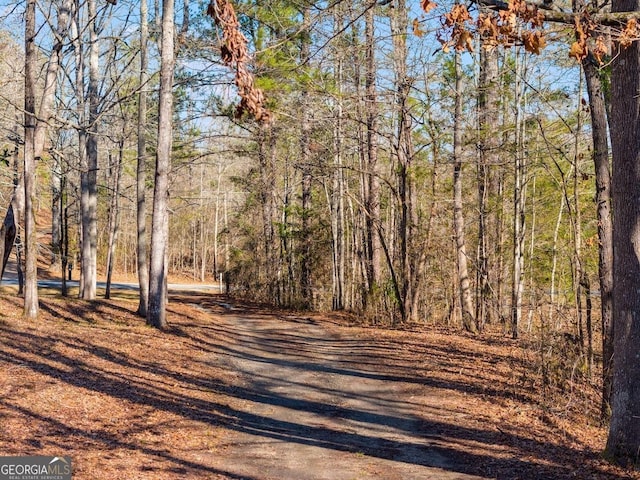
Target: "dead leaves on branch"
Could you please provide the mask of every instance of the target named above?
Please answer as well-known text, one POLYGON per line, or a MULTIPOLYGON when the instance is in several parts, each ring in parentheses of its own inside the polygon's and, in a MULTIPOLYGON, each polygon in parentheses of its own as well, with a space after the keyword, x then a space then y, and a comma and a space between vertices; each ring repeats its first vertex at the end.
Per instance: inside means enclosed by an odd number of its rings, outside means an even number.
MULTIPOLYGON (((505 3, 490 3, 495 9, 482 10, 473 16, 465 5, 457 3, 442 18, 442 27, 436 35, 446 53, 453 47, 456 51, 473 51, 475 34, 481 35, 483 47, 491 49, 498 46, 509 47, 516 45, 522 45, 528 53, 540 54, 547 44, 544 28, 545 14, 535 3, 524 0, 509 0, 505 3)), ((640 26, 636 18, 631 18, 618 29, 611 29, 605 34, 601 26, 590 17, 588 12, 573 15, 567 14, 560 21, 558 16, 551 16, 551 21, 572 22, 576 38, 569 50, 569 55, 580 62, 590 55, 601 65, 611 50, 610 42, 606 35, 622 49, 640 39, 640 26)), ((432 10, 438 5, 432 0, 421 0, 421 7, 426 13, 432 10)), ((414 28, 417 34, 425 34, 420 28, 414 28)))
POLYGON ((532 53, 539 55, 541 51, 546 45, 546 40, 542 32, 538 30, 534 31, 525 31, 522 35, 522 39, 525 50, 532 53))
POLYGON ((625 27, 619 35, 618 40, 619 44, 624 48, 629 46, 640 37, 640 27, 638 24, 637 20, 632 18, 627 23, 625 27))
POLYGON ((587 57, 589 50, 587 45, 588 37, 588 32, 592 29, 588 22, 584 22, 578 17, 576 17, 574 26, 576 34, 576 41, 571 46, 569 55, 580 62, 587 57))
POLYGON ((470 26, 473 20, 466 6, 462 4, 456 4, 449 13, 445 14, 444 19, 444 27, 450 31, 450 36, 449 40, 445 40, 443 36, 438 35, 438 39, 442 43, 444 52, 448 52, 450 47, 454 47, 456 51, 473 51, 473 35, 470 26))
POLYGON ((271 119, 270 112, 264 107, 265 101, 263 92, 255 86, 253 76, 249 69, 250 58, 247 46, 247 38, 241 33, 239 22, 232 4, 227 0, 211 0, 207 9, 207 14, 213 18, 217 26, 222 29, 223 39, 221 47, 221 56, 223 63, 235 69, 235 81, 241 101, 236 110, 236 115, 240 117, 247 113, 254 117, 258 121, 266 122, 271 119))
POLYGON ((418 37, 423 37, 426 33, 422 28, 420 24, 420 20, 416 17, 413 21, 412 26, 413 34, 418 37))
MULTIPOLYGON (((591 54, 598 64, 602 65, 605 57, 609 55, 610 49, 605 40, 604 35, 598 33, 599 26, 586 13, 575 19, 574 27, 576 39, 572 44, 568 55, 580 62, 581 62, 591 54)), ((638 29, 636 19, 631 19, 622 31, 617 37, 618 44, 623 48, 628 47, 634 40, 638 38, 638 29)))
MULTIPOLYGON (((474 51, 473 37, 476 32, 480 34, 485 48, 493 48, 500 45, 509 47, 518 44, 523 45, 528 52, 539 54, 546 45, 546 41, 543 29, 544 15, 535 5, 529 4, 524 0, 509 0, 505 8, 496 12, 480 12, 475 20, 465 5, 457 3, 443 18, 443 28, 437 35, 446 53, 451 47, 458 51, 474 51)), ((426 11, 434 8, 436 4, 429 0, 423 0, 421 4, 426 11)))

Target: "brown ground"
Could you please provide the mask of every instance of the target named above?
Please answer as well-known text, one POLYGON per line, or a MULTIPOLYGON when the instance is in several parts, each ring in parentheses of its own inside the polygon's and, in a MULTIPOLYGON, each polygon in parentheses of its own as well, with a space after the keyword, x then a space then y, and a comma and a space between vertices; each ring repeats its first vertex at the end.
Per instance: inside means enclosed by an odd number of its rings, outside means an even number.
POLYGON ((74 459, 74 479, 175 479, 179 478, 282 479, 430 478, 437 479, 498 478, 503 479, 640 479, 640 475, 612 468, 601 457, 606 431, 595 424, 585 402, 592 392, 565 392, 558 403, 542 398, 534 353, 497 334, 476 338, 435 330, 397 331, 351 326, 347 318, 298 315, 239 304, 218 296, 190 294, 171 299, 168 332, 152 330, 130 312, 137 306, 133 300, 85 302, 44 297, 40 321, 30 323, 20 318, 21 298, 0 296, 0 455, 69 455, 74 459))

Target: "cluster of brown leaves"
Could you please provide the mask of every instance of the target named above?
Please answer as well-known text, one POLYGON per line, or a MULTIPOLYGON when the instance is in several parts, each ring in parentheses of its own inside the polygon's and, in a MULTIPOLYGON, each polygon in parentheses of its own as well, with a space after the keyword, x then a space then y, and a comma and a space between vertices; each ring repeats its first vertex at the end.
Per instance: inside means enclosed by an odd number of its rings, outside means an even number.
MULTIPOLYGON (((519 43, 523 45, 527 51, 538 54, 547 45, 543 30, 544 14, 534 5, 529 4, 524 0, 509 0, 506 9, 489 13, 481 12, 475 21, 464 4, 456 4, 448 13, 444 15, 443 30, 437 35, 445 53, 452 47, 459 51, 473 51, 473 35, 476 31, 482 36, 484 47, 492 48, 498 45, 509 46, 519 43)), ((427 12, 435 8, 436 4, 430 0, 423 0, 421 4, 423 10, 427 12)))
POLYGON ((454 47, 456 51, 465 51, 463 50, 473 51, 473 36, 471 28, 472 18, 466 6, 461 4, 456 4, 449 12, 445 14, 444 19, 445 35, 439 32, 437 36, 442 45, 445 52, 449 51, 450 47, 454 47))
MULTIPOLYGON (((542 11, 534 4, 525 0, 508 0, 504 7, 494 11, 480 12, 475 20, 465 5, 457 4, 443 16, 442 27, 437 37, 446 53, 453 47, 457 51, 474 51, 473 37, 477 32, 482 38, 484 48, 493 48, 497 46, 509 47, 518 44, 524 46, 525 50, 531 53, 540 54, 546 43, 544 28, 545 17, 542 11)), ((598 23, 591 18, 587 11, 574 17, 575 40, 570 47, 569 56, 579 61, 584 60, 588 55, 592 55, 598 63, 602 64, 610 49, 598 23)), ((612 35, 613 40, 623 49, 640 39, 640 23, 634 18, 630 18, 618 32, 612 35)), ((421 8, 427 13, 437 7, 435 0, 421 0, 421 8)), ((413 25, 414 34, 421 36, 425 33, 420 27, 420 23, 417 19, 413 25)))
POLYGON ((247 38, 241 33, 239 22, 232 4, 227 0, 211 0, 207 9, 207 14, 213 18, 217 26, 223 30, 223 42, 221 48, 221 58, 225 64, 235 69, 235 81, 241 101, 236 110, 236 114, 239 118, 246 113, 252 115, 257 121, 270 121, 270 112, 264 107, 265 101, 263 92, 255 86, 253 76, 248 67, 250 59, 247 46, 247 38))
MULTIPOLYGON (((598 25, 586 14, 583 15, 575 18, 574 26, 576 34, 576 39, 571 46, 569 55, 579 61, 585 59, 590 52, 600 64, 608 51, 603 35, 596 35, 598 25)), ((623 47, 627 47, 632 41, 623 40, 622 35, 619 39, 620 43, 623 47)), ((629 30, 628 24, 623 33, 629 30)), ((635 19, 629 22, 635 24, 635 19)))
MULTIPOLYGON (((490 30, 491 35, 487 38, 491 40, 502 38, 505 43, 521 41, 526 51, 537 54, 546 46, 546 42, 543 31, 544 14, 535 6, 527 3, 523 0, 510 0, 508 3, 508 9, 499 11, 498 16, 488 16, 495 25, 498 31, 497 35, 494 34, 494 29, 490 30)), ((481 13, 480 18, 484 17, 481 13)), ((484 24, 488 23, 485 19, 484 24)))
POLYGON ((640 27, 636 19, 632 18, 627 23, 625 27, 622 31, 618 36, 618 41, 621 46, 625 48, 631 45, 632 42, 640 38, 640 27))

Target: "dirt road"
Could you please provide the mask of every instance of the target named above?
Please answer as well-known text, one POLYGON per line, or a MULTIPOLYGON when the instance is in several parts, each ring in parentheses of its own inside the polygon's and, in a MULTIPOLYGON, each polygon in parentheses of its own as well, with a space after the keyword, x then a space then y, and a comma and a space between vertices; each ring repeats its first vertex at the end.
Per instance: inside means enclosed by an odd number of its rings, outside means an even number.
MULTIPOLYGON (((425 395, 425 390, 411 378, 411 371, 406 371, 406 377, 391 374, 375 355, 356 339, 347 339, 310 319, 236 315, 232 314, 221 317, 232 341, 225 353, 211 358, 212 362, 221 362, 238 376, 233 409, 238 413, 213 462, 218 470, 229 472, 230 478, 258 480, 289 480, 416 479, 463 480, 482 478, 461 473, 464 469, 440 445, 440 432, 430 430, 416 415, 415 395, 425 395)), ((441 399, 433 397, 433 406, 436 412, 441 399)))

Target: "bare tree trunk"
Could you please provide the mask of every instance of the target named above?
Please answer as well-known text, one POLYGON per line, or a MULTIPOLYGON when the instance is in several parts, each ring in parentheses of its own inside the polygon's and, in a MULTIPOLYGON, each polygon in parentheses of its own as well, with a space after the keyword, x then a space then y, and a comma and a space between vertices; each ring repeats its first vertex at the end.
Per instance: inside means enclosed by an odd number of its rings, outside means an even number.
POLYGON ((174 0, 164 0, 162 17, 160 90, 158 126, 158 137, 152 222, 151 248, 149 281, 149 299, 147 319, 147 323, 157 328, 165 328, 167 323, 166 319, 167 285, 167 253, 169 226, 168 209, 168 178, 171 161, 172 133, 173 94, 172 89, 173 83, 175 59, 174 54, 174 0))
MULTIPOLYGON (((204 176, 205 174, 204 165, 202 165, 200 175, 200 223, 201 227, 200 232, 200 250, 201 254, 200 275, 200 281, 204 283, 206 272, 208 247, 207 245, 208 233, 206 229, 207 222, 205 221, 204 208, 204 176)), ((219 216, 222 173, 222 164, 217 164, 218 170, 215 213, 214 232, 214 249, 213 262, 214 266, 213 271, 216 276, 219 270, 218 255, 219 216)))
POLYGON ((493 290, 497 285, 495 268, 495 244, 497 240, 494 236, 496 220, 496 193, 497 187, 493 172, 499 162, 499 137, 494 130, 499 123, 499 107, 498 49, 492 48, 480 48, 480 71, 478 101, 479 156, 478 161, 478 230, 476 304, 476 321, 478 329, 482 330, 486 324, 491 322, 495 308, 493 290))
MULTIPOLYGON (((265 280, 267 285, 268 297, 277 304, 283 300, 278 294, 279 289, 276 272, 281 268, 277 263, 276 240, 274 225, 275 203, 275 133, 272 125, 263 124, 259 126, 258 141, 258 157, 260 165, 260 195, 262 210, 263 249, 265 265, 265 270, 268 276, 265 280)), ((225 268, 229 268, 227 263, 225 268)))
POLYGON ((180 35, 183 37, 188 33, 190 22, 190 16, 189 7, 190 3, 189 0, 183 0, 183 19, 180 31, 180 35))
MULTIPOLYGON (((18 296, 24 296, 24 276, 22 256, 22 251, 23 247, 21 237, 19 224, 24 219, 24 175, 20 175, 19 158, 19 145, 17 140, 14 148, 13 169, 13 188, 14 192, 10 204, 10 208, 13 212, 15 220, 15 242, 16 266, 18 281, 18 296)), ((8 251, 5 249, 5 258, 3 258, 3 273, 8 259, 7 255, 8 251)), ((5 241, 5 245, 10 245, 10 243, 5 241)))
POLYGON ((117 164, 113 166, 110 158, 110 168, 111 172, 110 176, 113 180, 112 195, 109 212, 109 228, 107 248, 107 272, 106 281, 105 298, 109 299, 111 295, 111 288, 113 267, 115 256, 115 249, 119 226, 119 216, 120 188, 124 151, 124 140, 120 140, 119 145, 117 164))
POLYGON ((61 162, 62 161, 59 155, 53 155, 53 167, 51 173, 51 219, 52 223, 51 232, 51 244, 52 254, 51 263, 55 264, 58 260, 61 254, 61 231, 62 227, 60 222, 61 216, 61 199, 62 191, 61 187, 62 183, 61 162))
POLYGON ((74 0, 63 0, 58 9, 57 16, 57 24, 55 34, 55 42, 47 65, 45 79, 44 89, 42 93, 42 100, 38 112, 38 118, 35 129, 35 157, 40 158, 45 145, 47 128, 54 102, 59 68, 62 49, 67 39, 69 27, 73 10, 74 0))
POLYGON ((198 277, 198 265, 197 256, 198 250, 197 246, 198 238, 198 232, 201 226, 198 219, 194 219, 193 224, 193 228, 192 245, 191 254, 192 264, 191 266, 193 270, 193 275, 194 282, 198 277))
MULTIPOLYGON (((331 199, 331 216, 333 253, 332 260, 332 309, 341 311, 345 306, 345 246, 344 229, 345 225, 344 210, 344 192, 343 151, 343 100, 342 96, 343 78, 343 61, 342 52, 336 50, 334 62, 337 97, 335 117, 335 124, 333 133, 334 153, 333 191, 331 199)), ((343 26, 343 15, 341 11, 335 13, 334 26, 334 35, 339 36, 343 26)))
POLYGON ((377 68, 375 56, 374 17, 374 8, 369 8, 365 14, 366 68, 365 82, 366 94, 365 110, 366 114, 366 130, 367 174, 368 186, 365 200, 367 209, 366 228, 366 235, 368 247, 367 271, 369 288, 369 295, 381 282, 381 243, 379 231, 380 221, 380 180, 378 174, 378 109, 376 79, 377 73, 377 68))
MULTIPOLYGON (((60 209, 61 221, 60 219, 61 229, 60 243, 61 259, 61 293, 64 298, 68 295, 67 284, 67 269, 69 266, 69 236, 68 223, 69 217, 68 206, 66 203, 66 179, 64 176, 62 180, 60 202, 61 204, 60 209)), ((69 275, 71 271, 69 268, 69 275)))
POLYGON ((477 329, 475 320, 468 268, 465 235, 465 226, 463 210, 462 177, 462 114, 462 84, 460 58, 459 53, 455 53, 455 112, 454 125, 453 186, 454 224, 457 259, 457 271, 463 328, 470 332, 475 333, 477 329))
POLYGON ((607 130, 607 110, 601 82, 600 73, 591 59, 587 58, 582 63, 589 99, 591 119, 591 129, 593 144, 593 159, 595 164, 597 217, 599 248, 599 276, 601 299, 602 340, 603 358, 603 385, 601 411, 602 420, 609 418, 610 409, 613 368, 613 323, 612 319, 613 265, 612 225, 611 202, 611 175, 609 161, 609 148, 607 130))
POLYGON ((219 245, 220 225, 221 209, 223 200, 221 194, 221 181, 222 167, 219 163, 218 168, 218 175, 216 189, 216 196, 214 212, 213 252, 213 270, 214 278, 217 278, 222 271, 220 267, 219 252, 219 245))
POLYGON ((147 53, 148 39, 148 13, 147 0, 140 0, 140 14, 141 18, 140 29, 140 90, 138 98, 137 145, 136 197, 137 201, 136 217, 137 231, 137 268, 139 288, 139 302, 137 314, 142 317, 146 317, 148 304, 149 280, 148 243, 146 229, 146 168, 147 158, 146 139, 147 117, 147 85, 149 80, 148 71, 148 57, 147 53))
MULTIPOLYGON (((359 188, 361 211, 356 211, 352 200, 347 197, 348 213, 348 223, 351 227, 350 233, 344 235, 346 240, 345 265, 350 268, 344 274, 349 277, 349 282, 345 286, 345 307, 354 311, 365 312, 369 311, 375 321, 379 314, 380 301, 374 301, 373 295, 372 270, 371 258, 372 252, 371 235, 378 235, 371 220, 370 196, 369 147, 368 143, 367 104, 366 92, 362 91, 362 78, 361 65, 362 61, 359 42, 360 30, 355 10, 349 5, 348 10, 349 14, 348 19, 351 29, 352 48, 350 48, 348 59, 349 65, 353 65, 353 69, 349 77, 352 83, 352 90, 355 94, 354 115, 356 119, 354 126, 357 150, 359 188)), ((369 58, 365 56, 365 63, 369 69, 369 58)), ((365 77, 365 87, 369 85, 365 77)), ((370 14, 368 9, 365 15, 370 14)))
POLYGON ((35 192, 35 170, 36 166, 35 151, 35 128, 36 124, 35 109, 36 59, 35 38, 36 34, 35 17, 35 0, 27 0, 25 18, 25 111, 24 118, 25 122, 24 145, 24 183, 25 205, 25 240, 26 278, 24 304, 24 314, 26 318, 31 319, 37 318, 39 306, 38 301, 37 278, 37 235, 33 207, 35 192))
MULTIPOLYGON (((59 69, 61 52, 66 37, 73 6, 73 0, 64 0, 58 9, 57 29, 54 33, 55 41, 47 67, 43 96, 38 115, 39 119, 36 124, 35 139, 37 159, 40 155, 37 150, 44 147, 47 124, 51 113, 57 80, 57 74, 59 69)), ((52 240, 51 244, 54 255, 52 263, 56 261, 56 256, 60 254, 59 250, 61 231, 60 219, 61 215, 59 210, 61 190, 61 172, 60 157, 54 156, 54 170, 51 178, 52 186, 52 240)))
MULTIPOLYGON (((534 268, 536 263, 535 251, 536 241, 536 202, 531 202, 531 218, 529 254, 529 276, 530 304, 531 302, 527 317, 527 332, 531 332, 533 325, 534 306, 537 306, 537 295, 535 288, 536 284, 534 272, 534 268)), ((535 199, 536 193, 536 176, 532 174, 532 198, 535 199)))
POLYGON ((87 0, 89 35, 89 81, 87 93, 89 105, 89 119, 88 128, 85 132, 86 138, 86 168, 81 169, 81 215, 82 219, 81 264, 82 271, 81 276, 80 297, 86 300, 96 299, 97 267, 97 185, 98 151, 97 123, 99 102, 98 94, 99 70, 99 60, 98 41, 96 29, 96 0, 87 0))
POLYGON ((560 229, 562 222, 562 218, 565 206, 564 193, 563 194, 559 204, 559 209, 553 235, 552 254, 551 284, 550 293, 550 302, 552 306, 556 304, 556 277, 558 253, 558 241, 560 229))
POLYGON ((413 158, 413 143, 411 135, 411 119, 409 109, 409 97, 411 86, 411 80, 407 73, 407 49, 406 40, 408 25, 408 14, 405 0, 397 0, 391 15, 391 26, 393 41, 393 56, 395 81, 396 109, 396 130, 394 150, 397 157, 397 167, 396 171, 399 206, 399 216, 397 224, 398 246, 398 275, 400 298, 397 299, 400 312, 400 321, 405 322, 413 317, 411 310, 413 303, 414 271, 412 259, 412 249, 411 245, 415 223, 415 218, 411 172, 411 166, 413 158))
POLYGON ((85 269, 82 265, 85 258, 82 252, 85 226, 82 221, 83 220, 82 211, 86 206, 87 200, 86 173, 89 169, 87 160, 86 141, 86 121, 87 123, 84 89, 85 91, 85 68, 84 53, 81 40, 82 22, 82 14, 80 0, 74 0, 75 4, 74 19, 72 25, 72 31, 71 35, 75 62, 75 83, 76 109, 78 121, 78 162, 80 173, 80 182, 81 186, 80 197, 80 218, 79 223, 80 251, 80 265, 79 296, 83 298, 83 276, 85 273, 85 269))
MULTIPOLYGON (((280 246, 279 253, 280 259, 279 263, 283 264, 279 287, 281 300, 281 304, 289 304, 291 300, 291 291, 290 284, 295 280, 291 258, 290 236, 280 230, 280 234, 278 235, 280 246)), ((279 207, 278 213, 281 225, 289 227, 289 209, 291 204, 290 193, 291 186, 289 162, 285 160, 283 176, 283 194, 282 203, 279 207)))
MULTIPOLYGON (((608 457, 619 463, 637 465, 639 461, 640 442, 640 364, 637 360, 640 347, 640 296, 637 289, 640 284, 640 254, 638 247, 640 240, 640 168, 640 135, 640 118, 637 113, 640 108, 640 44, 635 42, 628 47, 617 52, 612 61, 611 82, 611 144, 613 157, 612 176, 613 243, 614 249, 612 319, 614 323, 614 361, 611 404, 612 412, 606 451, 608 457)), ((612 11, 640 11, 640 1, 612 0, 612 11)))
MULTIPOLYGON (((311 112, 308 84, 305 79, 301 94, 301 105, 302 113, 300 139, 300 153, 302 176, 301 209, 301 237, 300 276, 301 298, 304 308, 310 308, 313 304, 311 269, 311 246, 312 242, 310 221, 311 217, 312 182, 310 142, 311 126, 310 110, 311 112)), ((310 39, 307 30, 309 22, 309 11, 306 7, 303 13, 303 33, 305 37, 302 41, 300 56, 300 62, 303 67, 303 71, 306 71, 310 53, 310 39)))
POLYGON ((582 299, 583 277, 585 274, 581 252, 582 252, 582 231, 581 212, 579 198, 579 186, 580 164, 581 155, 579 151, 580 147, 579 134, 582 129, 582 114, 580 105, 583 100, 582 86, 582 78, 581 76, 578 93, 577 124, 575 130, 573 168, 573 213, 570 217, 572 223, 573 237, 573 245, 574 249, 573 256, 574 273, 573 283, 575 298, 575 303, 579 342, 580 351, 583 352, 585 338, 582 305, 582 299))
POLYGON ((225 273, 228 271, 230 263, 230 253, 229 232, 228 209, 228 192, 224 193, 223 205, 224 227, 224 266, 223 270, 225 273))
POLYGON ((524 249, 525 227, 525 174, 526 160, 524 154, 524 123, 522 117, 522 82, 521 77, 524 70, 522 66, 519 52, 516 52, 515 99, 516 118, 515 133, 515 140, 514 197, 513 261, 512 295, 511 302, 511 332, 514 339, 518 337, 518 330, 521 323, 522 311, 522 301, 524 285, 524 249))

